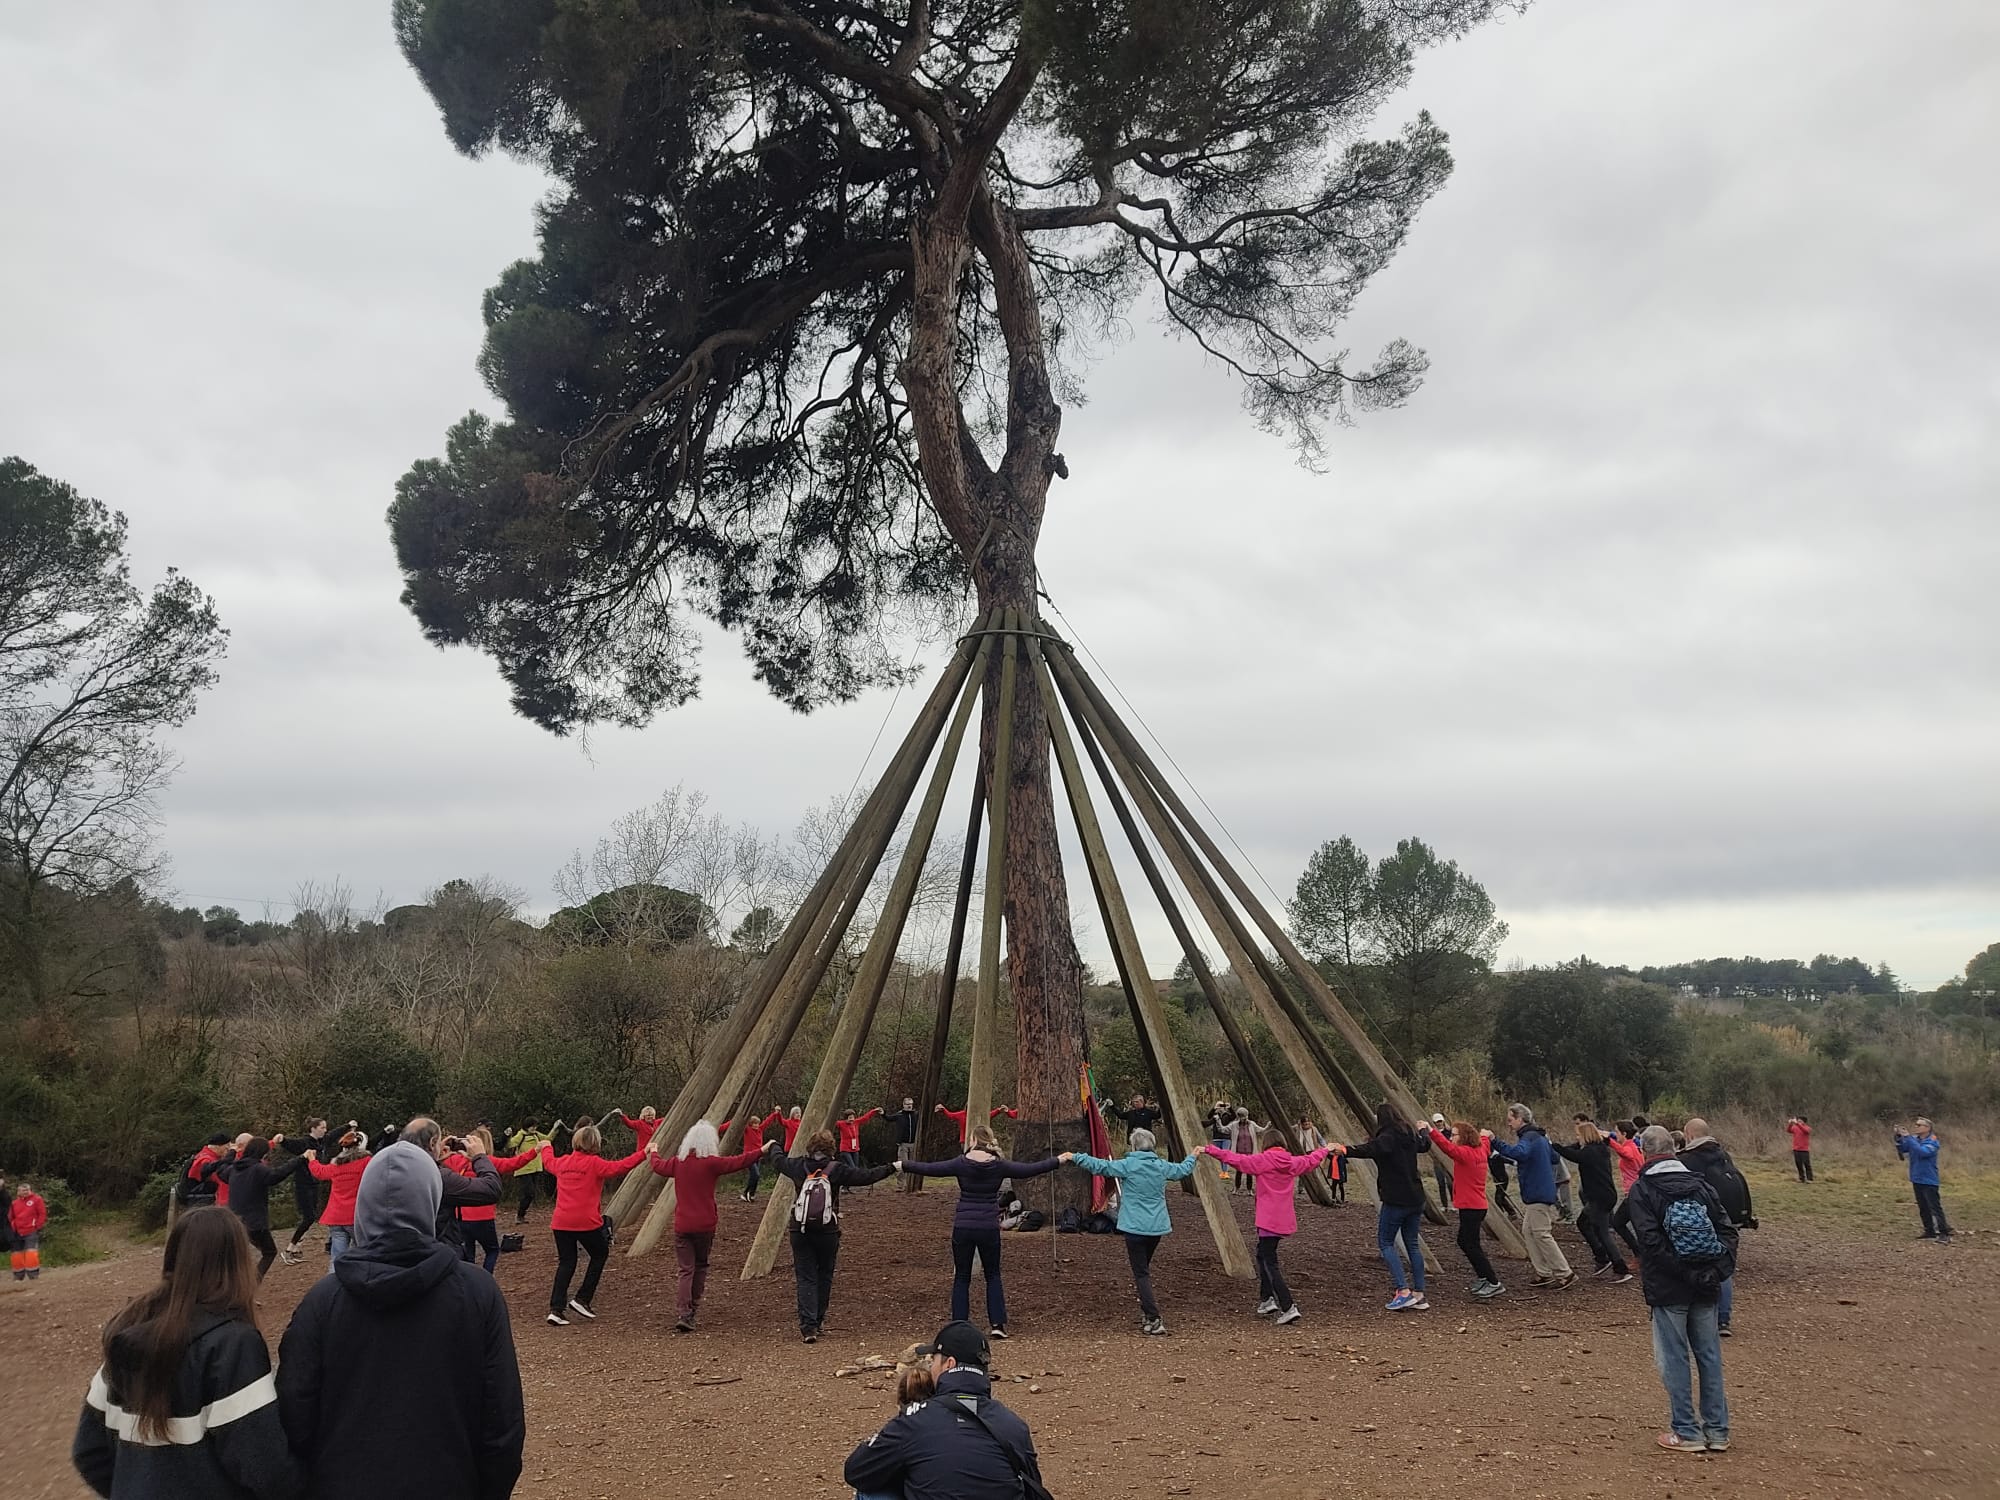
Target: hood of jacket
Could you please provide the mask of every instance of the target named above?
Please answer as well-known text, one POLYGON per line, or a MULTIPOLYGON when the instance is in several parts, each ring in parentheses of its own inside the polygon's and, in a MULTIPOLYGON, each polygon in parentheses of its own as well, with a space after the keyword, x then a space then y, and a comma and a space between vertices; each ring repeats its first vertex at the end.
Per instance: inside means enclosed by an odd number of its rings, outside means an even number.
POLYGON ((937 1381, 935 1394, 939 1397, 970 1397, 981 1403, 991 1399, 991 1379, 987 1373, 974 1367, 958 1366, 946 1372, 937 1381))
POLYGON ((1648 1163, 1640 1173, 1640 1180, 1670 1200, 1699 1195, 1705 1187, 1704 1179, 1677 1158, 1667 1158, 1648 1163))
POLYGON ((455 1249, 438 1241, 435 1225, 443 1191, 439 1164, 429 1153, 410 1143, 397 1143, 372 1156, 362 1176, 355 1207, 355 1246, 338 1261, 333 1272, 343 1288, 365 1303, 378 1309, 397 1306, 422 1296, 452 1274, 460 1259, 455 1249))

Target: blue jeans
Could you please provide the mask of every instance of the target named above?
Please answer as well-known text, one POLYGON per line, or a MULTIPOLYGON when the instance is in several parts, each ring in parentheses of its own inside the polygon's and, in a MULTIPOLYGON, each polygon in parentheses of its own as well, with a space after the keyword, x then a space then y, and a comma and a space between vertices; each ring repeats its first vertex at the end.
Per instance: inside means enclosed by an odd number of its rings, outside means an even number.
POLYGON ((1425 1289, 1425 1265, 1419 1236, 1422 1218, 1421 1207, 1400 1208, 1382 1204, 1378 1214, 1378 1250, 1389 1270, 1394 1287, 1399 1291, 1406 1289, 1403 1269, 1395 1247, 1400 1235, 1408 1256, 1414 1289, 1421 1292, 1425 1289))
POLYGON ((352 1245, 352 1226, 328 1226, 328 1238, 329 1270, 352 1245))
POLYGON ((1726 1328, 1730 1326, 1733 1307, 1733 1276, 1724 1280, 1720 1285, 1717 1306, 1717 1320, 1719 1327, 1726 1328))
POLYGON ((1652 1308, 1653 1349, 1656 1366, 1669 1400, 1672 1431, 1685 1441, 1727 1442, 1729 1435, 1729 1420, 1724 1387, 1721 1348, 1718 1331, 1717 1303, 1652 1308), (1700 1420, 1698 1426, 1692 1388, 1695 1372, 1700 1380, 1700 1420))

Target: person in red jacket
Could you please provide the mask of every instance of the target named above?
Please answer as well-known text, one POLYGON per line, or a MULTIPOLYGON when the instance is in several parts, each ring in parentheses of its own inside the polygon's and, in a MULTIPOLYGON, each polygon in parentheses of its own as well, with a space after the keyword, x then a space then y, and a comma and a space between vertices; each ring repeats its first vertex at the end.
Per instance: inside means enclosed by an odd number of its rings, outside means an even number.
POLYGON ((851 1166, 860 1166, 860 1153, 859 1136, 862 1126, 882 1113, 881 1109, 877 1106, 858 1116, 850 1109, 835 1121, 839 1157, 851 1166))
POLYGON ((1787 1127, 1791 1140, 1793 1158, 1799 1181, 1804 1184, 1814 1181, 1811 1153, 1812 1128, 1804 1115, 1796 1115, 1787 1120, 1787 1127))
MULTIPOLYGON (((769 1137, 774 1129, 782 1123, 785 1127, 785 1137, 788 1142, 795 1137, 800 1124, 796 1118, 787 1120, 782 1108, 774 1106, 764 1118, 756 1122, 753 1128, 763 1137, 769 1137)), ((747 1170, 744 1189, 738 1195, 739 1201, 755 1202, 762 1174, 761 1160, 751 1162, 747 1170)), ((751 1137, 746 1130, 746 1144, 751 1137)))
MULTIPOLYGON (((967 1110, 952 1110, 941 1103, 935 1106, 934 1112, 942 1114, 952 1120, 957 1126, 959 1143, 963 1146, 967 1137, 967 1110)), ((1018 1112, 1013 1106, 995 1106, 989 1113, 989 1120, 998 1118, 1003 1114, 1011 1119, 1018 1119, 1018 1112)))
POLYGON ((742 1152, 732 1155, 720 1155, 720 1130, 708 1121, 699 1121, 687 1131, 675 1156, 652 1155, 650 1170, 677 1183, 673 1227, 678 1277, 675 1332, 692 1333, 705 1288, 710 1254, 718 1223, 715 1192, 718 1179, 751 1166, 764 1154, 760 1124, 754 1122, 747 1127, 742 1152))
POLYGON ((1431 1150, 1441 1153, 1452 1163, 1451 1202, 1457 1213, 1457 1244, 1476 1276, 1471 1295, 1481 1300, 1489 1300, 1505 1290, 1484 1250, 1481 1237, 1488 1210, 1487 1186, 1492 1132, 1475 1128, 1469 1122, 1457 1121, 1448 1136, 1433 1128, 1430 1137, 1431 1150))
POLYGON ((1606 1135, 1606 1142, 1618 1162, 1621 1192, 1629 1194, 1645 1164, 1645 1158, 1635 1139, 1637 1132, 1628 1122, 1618 1122, 1606 1135))
POLYGON ((628 1115, 621 1109, 616 1111, 620 1120, 634 1132, 636 1148, 645 1151, 660 1124, 653 1106, 643 1106, 637 1118, 628 1115))
POLYGON ((39 1257, 39 1235, 47 1223, 48 1215, 45 1200, 27 1183, 21 1183, 15 1189, 9 1212, 8 1224, 13 1236, 10 1263, 14 1281, 38 1279, 40 1266, 39 1257))
MULTIPOLYGON (((482 1126, 461 1137, 453 1137, 446 1140, 447 1154, 441 1158, 444 1167, 461 1177, 474 1180, 476 1174, 469 1151, 473 1149, 486 1156, 500 1176, 508 1176, 538 1154, 538 1148, 510 1157, 494 1157, 490 1127, 482 1126)), ((483 1251, 483 1267, 490 1275, 496 1271, 500 1253, 496 1221, 497 1203, 466 1205, 453 1210, 463 1235, 460 1247, 461 1258, 469 1262, 475 1259, 475 1251, 483 1251)))
POLYGON ((329 1199, 319 1219, 328 1231, 329 1268, 337 1264, 339 1259, 352 1245, 356 1200, 362 1175, 371 1157, 366 1136, 357 1129, 350 1128, 339 1137, 340 1151, 329 1164, 314 1158, 306 1159, 306 1169, 314 1179, 332 1184, 329 1199))
POLYGON ((191 1159, 185 1171, 182 1198, 182 1206, 191 1208, 215 1202, 214 1194, 219 1185, 205 1169, 221 1160, 230 1143, 230 1138, 226 1132, 215 1132, 191 1159))
POLYGON ((554 1326, 569 1326, 565 1311, 595 1320, 592 1304, 610 1246, 610 1236, 602 1212, 602 1197, 605 1181, 625 1175, 649 1154, 641 1149, 615 1161, 601 1157, 602 1137, 598 1127, 587 1120, 573 1129, 569 1154, 557 1158, 551 1144, 543 1142, 539 1151, 542 1168, 556 1180, 556 1204, 550 1221, 557 1247, 557 1268, 546 1322, 554 1326), (588 1258, 587 1270, 574 1298, 568 1295, 580 1249, 588 1258))

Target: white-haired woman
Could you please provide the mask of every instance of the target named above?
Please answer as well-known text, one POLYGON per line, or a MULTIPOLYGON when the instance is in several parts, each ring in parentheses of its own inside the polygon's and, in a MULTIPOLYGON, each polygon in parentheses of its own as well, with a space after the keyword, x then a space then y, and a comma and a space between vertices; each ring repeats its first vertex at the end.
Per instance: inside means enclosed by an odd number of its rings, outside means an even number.
POLYGON ((719 1179, 750 1167, 763 1153, 762 1132, 756 1121, 746 1127, 743 1152, 729 1156, 719 1155, 719 1132, 714 1124, 700 1120, 688 1129, 675 1156, 653 1155, 652 1171, 677 1182, 673 1227, 678 1276, 675 1329, 679 1334, 692 1332, 705 1287, 710 1254, 718 1222, 716 1186, 719 1179))
POLYGON ((1169 1162, 1156 1154, 1154 1133, 1144 1128, 1133 1128, 1129 1134, 1129 1152, 1121 1158, 1106 1160, 1079 1152, 1064 1152, 1059 1159, 1098 1175, 1120 1181, 1117 1227, 1124 1238, 1142 1316, 1142 1331, 1149 1335, 1163 1335, 1167 1331, 1152 1292, 1150 1264, 1162 1238, 1172 1231, 1165 1195, 1167 1183, 1191 1177, 1195 1169, 1198 1155, 1191 1152, 1180 1162, 1169 1162))

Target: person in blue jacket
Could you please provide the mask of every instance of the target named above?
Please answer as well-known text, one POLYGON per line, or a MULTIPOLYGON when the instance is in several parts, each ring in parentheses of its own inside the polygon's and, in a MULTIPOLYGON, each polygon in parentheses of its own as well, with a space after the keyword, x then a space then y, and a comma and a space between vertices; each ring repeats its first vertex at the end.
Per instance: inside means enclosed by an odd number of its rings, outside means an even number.
POLYGON ((1153 1294, 1149 1265, 1162 1239, 1172 1230, 1165 1195, 1167 1183, 1192 1177, 1198 1158, 1193 1152, 1179 1162, 1169 1162, 1155 1153, 1156 1141, 1151 1130, 1136 1127, 1130 1131, 1128 1155, 1110 1161, 1079 1152, 1064 1152, 1059 1159, 1102 1177, 1116 1178, 1121 1184, 1116 1227, 1123 1234, 1142 1316, 1142 1331, 1150 1336, 1167 1333, 1153 1294))
POLYGON ((1935 1134, 1931 1119, 1919 1117, 1915 1120, 1913 1133, 1905 1133, 1899 1127, 1895 1136, 1898 1155, 1907 1158, 1910 1179, 1922 1223, 1921 1239, 1949 1245, 1952 1232, 1941 1203, 1939 1189, 1938 1155, 1941 1143, 1935 1134))
POLYGON ((1554 1238, 1553 1225, 1557 1217, 1557 1197, 1553 1157, 1546 1132, 1537 1124, 1531 1108, 1518 1102, 1508 1108, 1508 1124, 1518 1137, 1513 1145, 1494 1139, 1491 1151, 1516 1166, 1522 1205, 1523 1233, 1535 1277, 1531 1286, 1550 1288, 1568 1287, 1576 1277, 1554 1238))

